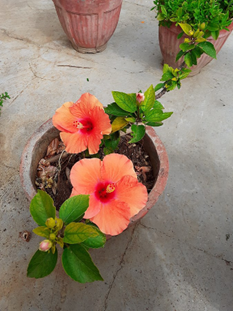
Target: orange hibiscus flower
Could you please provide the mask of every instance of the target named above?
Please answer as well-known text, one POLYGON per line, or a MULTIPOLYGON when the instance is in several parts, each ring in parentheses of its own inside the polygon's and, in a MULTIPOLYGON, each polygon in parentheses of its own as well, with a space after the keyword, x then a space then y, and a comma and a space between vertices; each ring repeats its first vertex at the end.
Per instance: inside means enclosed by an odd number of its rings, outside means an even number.
POLYGON ((84 93, 76 103, 66 102, 63 106, 58 109, 53 117, 53 124, 57 129, 61 131, 60 136, 66 147, 66 151, 69 153, 80 153, 88 148, 89 154, 95 154, 99 151, 99 146, 103 137, 103 135, 107 135, 111 133, 111 126, 109 117, 104 111, 103 106, 96 97, 88 93, 84 93))
POLYGON ((104 157, 103 161, 96 158, 79 160, 72 168, 70 177, 73 188, 71 196, 82 194, 90 194, 89 206, 83 218, 89 219, 98 226, 103 233, 111 235, 117 235, 127 228, 131 217, 135 215, 145 206, 148 199, 148 194, 145 186, 138 182, 133 166, 133 164, 126 156, 112 153, 104 157))

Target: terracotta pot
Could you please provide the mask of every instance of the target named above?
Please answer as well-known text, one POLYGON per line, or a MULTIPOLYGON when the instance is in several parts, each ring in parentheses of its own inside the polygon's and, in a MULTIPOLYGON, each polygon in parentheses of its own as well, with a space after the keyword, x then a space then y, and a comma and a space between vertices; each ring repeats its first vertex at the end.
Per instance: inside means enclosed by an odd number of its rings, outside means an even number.
POLYGON ((65 32, 74 48, 79 52, 84 53, 95 53, 103 51, 106 47, 107 43, 113 34, 117 26, 121 10, 122 0, 53 0, 57 13, 60 22, 64 31, 65 32))
MULTIPOLYGON (((36 193, 35 180, 38 164, 40 160, 46 153, 48 145, 54 138, 59 137, 59 131, 53 126, 51 118, 41 126, 32 136, 28 141, 23 151, 20 166, 20 177, 22 186, 29 201, 33 198, 36 193)), ((153 207, 164 190, 167 182, 169 168, 168 157, 164 146, 152 127, 147 127, 147 133, 144 138, 144 147, 150 157, 154 174, 157 178, 155 183, 149 195, 148 201, 145 207, 136 215, 131 220, 130 225, 141 218, 146 215, 149 210, 153 207)))
MULTIPOLYGON (((187 35, 183 35, 181 39, 177 39, 178 34, 183 30, 179 26, 175 26, 175 23, 173 23, 170 28, 162 26, 159 26, 159 40, 160 48, 163 58, 163 62, 174 68, 178 68, 183 61, 183 57, 177 62, 175 61, 177 53, 180 52, 179 45, 184 42, 184 38, 188 37, 187 35)), ((221 30, 219 36, 217 40, 214 40, 211 36, 207 40, 213 44, 215 48, 217 53, 220 51, 223 45, 231 33, 233 29, 233 21, 229 27, 229 31, 221 30)), ((198 60, 196 66, 192 66, 191 69, 192 71, 189 76, 193 76, 199 73, 203 67, 207 65, 213 58, 212 58, 206 54, 202 54, 202 55, 198 60)))

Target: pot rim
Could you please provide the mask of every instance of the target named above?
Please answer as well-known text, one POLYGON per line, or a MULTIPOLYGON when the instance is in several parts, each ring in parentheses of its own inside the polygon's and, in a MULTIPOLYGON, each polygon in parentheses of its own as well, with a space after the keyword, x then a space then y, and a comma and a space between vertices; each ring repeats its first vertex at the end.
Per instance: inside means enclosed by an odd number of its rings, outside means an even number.
MULTIPOLYGON (((129 226, 131 225, 146 215, 151 208, 153 207, 164 190, 167 182, 169 169, 169 165, 168 156, 165 147, 153 128, 149 126, 146 126, 146 133, 151 142, 156 150, 159 162, 159 167, 157 179, 152 189, 149 194, 147 203, 145 207, 137 214, 131 218, 129 226)), ((27 198, 30 202, 36 193, 34 186, 31 180, 31 166, 32 154, 38 144, 38 142, 41 138, 47 131, 52 129, 56 130, 52 123, 52 119, 49 119, 38 128, 29 139, 26 144, 23 151, 21 158, 20 167, 20 177, 21 183, 27 198)), ((57 130, 58 134, 60 132, 57 130)))

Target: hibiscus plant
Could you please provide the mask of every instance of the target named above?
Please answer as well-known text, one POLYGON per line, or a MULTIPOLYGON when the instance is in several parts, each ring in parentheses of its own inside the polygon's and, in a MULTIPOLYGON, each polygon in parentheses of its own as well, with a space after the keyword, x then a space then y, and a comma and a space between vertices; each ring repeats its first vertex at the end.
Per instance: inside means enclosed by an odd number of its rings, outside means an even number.
POLYGON ((34 220, 39 226, 32 231, 36 234, 47 239, 41 242, 39 248, 32 258, 28 266, 27 277, 41 278, 46 276, 52 272, 56 266, 58 254, 56 244, 60 245, 63 250, 62 259, 62 264, 65 271, 72 279, 81 283, 92 282, 98 280, 103 280, 98 270, 94 264, 88 252, 88 248, 96 248, 103 247, 107 237, 97 227, 90 223, 80 222, 89 205, 89 195, 80 195, 72 197, 66 200, 60 208, 59 213, 59 218, 56 217, 56 209, 50 196, 42 190, 38 190, 38 192, 32 200, 30 206, 30 212, 34 220))
MULTIPOLYGON (((143 139, 146 131, 146 126, 161 126, 164 120, 170 117, 173 112, 163 112, 164 106, 157 100, 166 93, 181 85, 181 80, 188 76, 190 70, 185 68, 174 69, 164 64, 161 82, 154 87, 151 85, 144 93, 140 92, 131 94, 116 91, 112 92, 114 102, 104 108, 95 96, 88 93, 83 94, 76 103, 67 102, 58 109, 52 119, 54 125, 60 132, 60 137, 68 154, 82 154, 81 159, 72 166, 69 177, 72 188, 71 196, 62 204, 56 218, 56 210, 53 200, 45 191, 39 190, 31 202, 30 211, 33 218, 39 226, 33 230, 34 233, 45 238, 40 244, 39 248, 30 261, 27 276, 37 278, 44 277, 51 273, 55 267, 58 255, 56 245, 58 244, 63 249, 62 262, 64 270, 73 280, 83 283, 102 279, 88 252, 88 248, 96 248, 103 247, 107 236, 116 236, 125 230, 128 226, 132 217, 139 213, 146 205, 148 198, 147 188, 139 182, 132 161, 124 155, 116 153, 120 139, 120 131, 124 133, 128 130, 131 136, 129 143, 136 143, 143 139), (101 160, 98 153, 100 148, 104 154, 101 160)), ((49 175, 49 184, 54 183, 49 175)))

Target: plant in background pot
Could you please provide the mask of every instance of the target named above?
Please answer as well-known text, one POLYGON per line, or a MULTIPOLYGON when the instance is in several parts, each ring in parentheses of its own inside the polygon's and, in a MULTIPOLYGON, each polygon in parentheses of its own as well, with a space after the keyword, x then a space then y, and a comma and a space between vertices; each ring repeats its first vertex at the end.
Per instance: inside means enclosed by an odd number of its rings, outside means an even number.
POLYGON ((0 116, 1 114, 1 108, 3 105, 3 101, 7 99, 7 98, 10 99, 10 97, 7 92, 0 94, 0 116))
POLYGON ((152 10, 156 9, 159 22, 159 39, 160 47, 164 62, 175 68, 180 66, 184 60, 188 67, 192 67, 192 72, 190 76, 199 73, 201 69, 210 62, 212 58, 216 58, 216 53, 218 53, 229 36, 233 28, 233 24, 232 20, 233 14, 233 0, 217 0, 209 1, 201 0, 197 1, 191 0, 155 0, 152 10), (179 53, 177 58, 178 51, 179 53))
POLYGON ((103 51, 106 47, 109 40, 113 34, 117 26, 121 10, 122 0, 53 0, 59 20, 63 29, 70 41, 72 45, 78 52, 85 53, 95 53, 103 51))
POLYGON ((52 272, 57 262, 57 243, 63 249, 62 262, 65 272, 74 280, 83 283, 103 279, 88 252, 88 248, 96 248, 103 247, 107 238, 120 234, 136 221, 142 218, 156 202, 165 187, 168 175, 168 160, 165 148, 151 126, 161 126, 164 120, 170 117, 173 112, 163 112, 164 106, 157 100, 166 93, 181 85, 181 80, 188 76, 191 70, 184 68, 176 70, 165 64, 161 82, 154 87, 151 85, 145 92, 133 93, 129 94, 117 91, 111 92, 115 101, 104 108, 95 96, 88 93, 83 94, 76 103, 67 102, 58 109, 52 119, 41 126, 28 142, 21 158, 20 175, 23 186, 27 196, 31 200, 30 209, 32 217, 39 226, 33 230, 36 234, 45 238, 32 258, 28 267, 28 276, 38 278, 46 276, 52 272))

